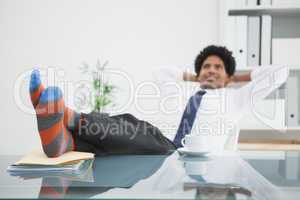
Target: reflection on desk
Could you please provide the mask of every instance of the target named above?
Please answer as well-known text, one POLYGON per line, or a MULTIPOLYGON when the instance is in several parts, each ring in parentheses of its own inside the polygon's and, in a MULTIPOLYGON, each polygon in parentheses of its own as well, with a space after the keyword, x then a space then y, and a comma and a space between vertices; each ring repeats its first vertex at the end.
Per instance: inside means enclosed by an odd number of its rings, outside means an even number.
POLYGON ((227 199, 231 197, 235 199, 244 199, 252 195, 251 199, 277 199, 279 190, 253 168, 244 160, 237 155, 232 155, 206 158, 188 157, 180 156, 176 151, 172 154, 167 156, 144 156, 140 155, 124 156, 97 157, 94 162, 91 181, 86 181, 84 178, 80 180, 69 177, 59 177, 43 175, 38 180, 37 178, 24 180, 22 177, 14 177, 9 175, 5 170, 6 167, 19 158, 6 156, 1 159, 1 168, 0 193, 0 198, 88 198, 88 197, 121 199, 125 198, 129 199, 133 198, 162 199, 166 198, 170 199, 174 198, 179 199, 197 199, 210 198, 227 199), (29 192, 27 189, 35 189, 39 193, 29 192), (194 184, 194 187, 186 187, 194 184))

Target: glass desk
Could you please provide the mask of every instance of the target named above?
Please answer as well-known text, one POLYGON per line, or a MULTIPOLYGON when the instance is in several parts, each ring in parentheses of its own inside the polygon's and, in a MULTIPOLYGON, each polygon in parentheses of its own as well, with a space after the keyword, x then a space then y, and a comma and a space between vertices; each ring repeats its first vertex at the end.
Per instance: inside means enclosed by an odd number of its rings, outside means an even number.
MULTIPOLYGON (((274 169, 275 164, 274 160, 264 159, 242 159, 238 154, 230 154, 222 156, 214 156, 203 158, 180 156, 177 151, 172 154, 167 156, 120 156, 98 157, 94 160, 93 166, 90 171, 81 176, 73 176, 38 174, 29 176, 25 175, 15 176, 10 175, 6 170, 7 166, 18 160, 20 156, 1 156, 0 169, 0 198, 82 198, 123 199, 273 199, 292 199, 293 195, 298 192, 299 182, 299 168, 297 169, 298 181, 294 180, 292 182, 284 181, 279 172, 274 169), (286 186, 290 186, 290 183, 293 189, 288 191, 286 186)), ((286 170, 285 175, 290 170, 286 170)), ((297 158, 299 163, 299 155, 297 158)))

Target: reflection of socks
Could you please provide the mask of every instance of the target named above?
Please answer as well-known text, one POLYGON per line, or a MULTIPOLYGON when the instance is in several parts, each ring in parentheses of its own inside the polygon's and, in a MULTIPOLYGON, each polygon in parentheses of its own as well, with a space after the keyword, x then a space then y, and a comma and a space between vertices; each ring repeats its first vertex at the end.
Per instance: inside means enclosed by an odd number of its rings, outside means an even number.
MULTIPOLYGON (((39 70, 35 69, 36 70, 33 70, 31 74, 30 85, 30 94, 32 103, 34 107, 35 108, 39 101, 40 96, 43 91, 44 91, 44 87, 41 81, 40 73, 39 70)), ((70 131, 74 131, 77 129, 80 118, 80 114, 71 109, 66 106, 65 105, 64 112, 64 124, 66 128, 70 131)))
POLYGON ((71 183, 72 182, 68 180, 60 177, 43 177, 42 182, 42 184, 40 189, 39 198, 64 198, 68 190, 69 186, 71 183))
POLYGON ((64 103, 62 94, 61 90, 57 87, 48 87, 41 93, 39 101, 35 108, 37 116, 38 126, 40 136, 45 154, 49 157, 56 157, 61 155, 66 152, 74 149, 74 145, 72 136, 69 132, 64 125, 64 103))

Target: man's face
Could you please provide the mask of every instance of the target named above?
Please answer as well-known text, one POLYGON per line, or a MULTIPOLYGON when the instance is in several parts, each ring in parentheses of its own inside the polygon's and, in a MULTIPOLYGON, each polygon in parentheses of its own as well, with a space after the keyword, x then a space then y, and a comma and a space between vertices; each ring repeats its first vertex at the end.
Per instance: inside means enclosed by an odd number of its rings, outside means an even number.
POLYGON ((213 55, 208 57, 207 57, 205 61, 204 61, 200 70, 200 72, 197 78, 201 85, 201 88, 206 89, 211 89, 222 88, 224 87, 229 83, 230 79, 226 72, 224 63, 223 62, 218 56, 213 55))

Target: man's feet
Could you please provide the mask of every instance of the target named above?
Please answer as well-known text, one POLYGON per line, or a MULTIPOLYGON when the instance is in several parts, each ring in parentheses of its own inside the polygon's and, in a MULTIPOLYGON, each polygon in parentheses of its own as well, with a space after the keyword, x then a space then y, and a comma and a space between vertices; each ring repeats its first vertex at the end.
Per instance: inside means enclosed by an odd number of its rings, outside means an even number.
POLYGON ((65 107, 61 90, 57 87, 49 87, 45 89, 41 81, 39 70, 34 69, 31 75, 30 84, 30 94, 31 100, 37 115, 38 128, 42 144, 44 151, 48 157, 56 157, 66 152, 74 149, 74 144, 72 136, 69 130, 75 130, 76 124, 80 119, 80 115, 69 108, 65 107), (78 120, 75 123, 75 119, 78 120))
POLYGON ((36 105, 35 109, 37 117, 38 127, 39 132, 44 152, 49 157, 55 157, 59 156, 68 151, 74 150, 74 142, 71 134, 66 128, 64 124, 64 102, 61 90, 57 87, 48 87, 41 93, 38 104, 36 105))
MULTIPOLYGON (((39 101, 41 94, 45 89, 43 88, 45 88, 42 83, 39 70, 35 69, 34 69, 31 74, 30 85, 30 94, 32 103, 34 107, 34 109, 39 102, 39 101)), ((80 114, 69 108, 70 107, 65 106, 64 109, 64 124, 66 128, 70 131, 74 131, 77 129, 80 118, 80 114)))

